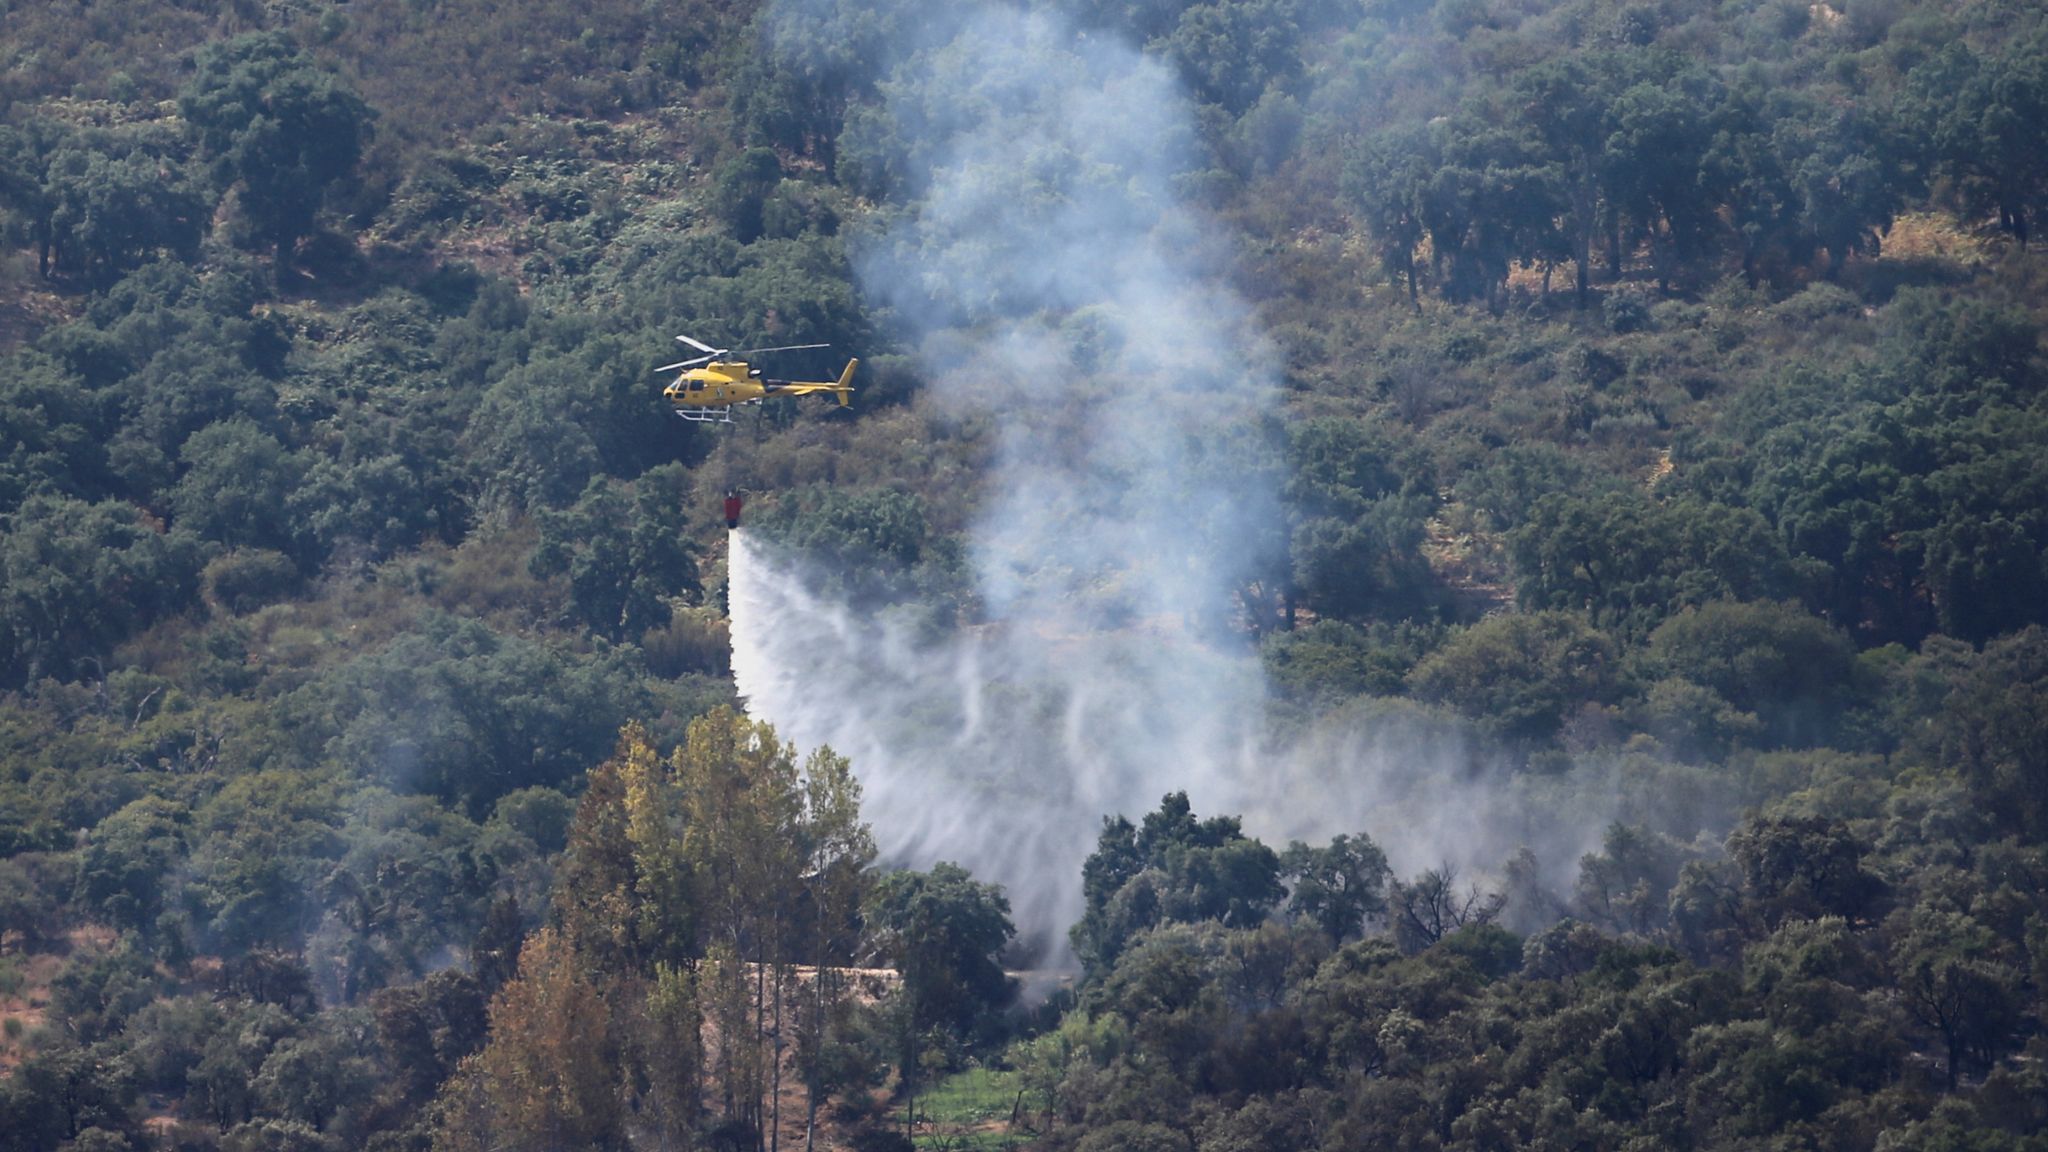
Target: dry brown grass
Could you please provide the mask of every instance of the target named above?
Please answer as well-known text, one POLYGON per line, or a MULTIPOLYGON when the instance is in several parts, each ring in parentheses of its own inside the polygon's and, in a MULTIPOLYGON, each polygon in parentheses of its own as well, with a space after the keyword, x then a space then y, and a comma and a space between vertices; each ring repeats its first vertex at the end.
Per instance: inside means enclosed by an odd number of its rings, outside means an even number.
POLYGON ((1985 264, 1991 256, 1989 243, 1962 227, 1952 216, 1941 213, 1914 212, 1901 214, 1883 238, 1881 260, 1935 261, 1969 265, 1985 264))
POLYGON ((112 929, 97 925, 86 925, 67 931, 61 945, 52 950, 27 953, 9 953, 22 979, 16 991, 0 995, 0 1021, 18 1021, 18 1029, 0 1030, 0 1079, 7 1078, 29 1053, 32 1039, 47 1022, 50 987, 74 956, 102 953, 112 949, 118 936, 112 929))
POLYGON ((13 353, 35 339, 48 329, 75 319, 82 310, 85 299, 82 295, 68 295, 46 289, 34 279, 32 256, 28 261, 29 269, 18 285, 7 285, 14 276, 0 277, 0 355, 13 353))
POLYGON ((1674 471, 1670 448, 1660 448, 1655 451, 1655 458, 1647 473, 1645 483, 1647 487, 1653 488, 1674 471))
POLYGON ((1515 595, 1507 579, 1505 543, 1499 534, 1483 529, 1470 509, 1450 499, 1446 492, 1443 507, 1425 523, 1425 538, 1418 550, 1439 581, 1451 591, 1467 615, 1480 616, 1511 607, 1515 595))

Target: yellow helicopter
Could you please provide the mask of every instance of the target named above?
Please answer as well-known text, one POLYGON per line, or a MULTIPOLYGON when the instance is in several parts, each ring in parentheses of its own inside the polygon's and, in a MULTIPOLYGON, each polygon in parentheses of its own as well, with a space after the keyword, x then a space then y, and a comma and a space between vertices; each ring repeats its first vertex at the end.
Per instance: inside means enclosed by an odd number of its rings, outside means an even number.
POLYGON ((823 348, 830 345, 812 344, 751 349, 738 352, 712 346, 685 335, 677 335, 675 340, 702 351, 704 355, 656 368, 657 374, 681 369, 680 375, 665 387, 663 394, 681 418, 695 422, 731 423, 733 407, 775 396, 795 396, 826 392, 835 394, 841 407, 850 406, 851 380, 859 360, 850 359, 836 382, 809 382, 766 379, 742 357, 763 353, 823 348))

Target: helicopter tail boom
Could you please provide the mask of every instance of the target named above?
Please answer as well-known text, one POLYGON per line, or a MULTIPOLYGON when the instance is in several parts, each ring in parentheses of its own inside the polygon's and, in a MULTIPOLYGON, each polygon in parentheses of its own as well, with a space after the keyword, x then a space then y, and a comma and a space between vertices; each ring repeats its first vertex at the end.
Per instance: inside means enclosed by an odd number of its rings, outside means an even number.
POLYGON ((850 359, 838 379, 835 392, 840 407, 850 407, 851 380, 859 362, 857 358, 850 359))

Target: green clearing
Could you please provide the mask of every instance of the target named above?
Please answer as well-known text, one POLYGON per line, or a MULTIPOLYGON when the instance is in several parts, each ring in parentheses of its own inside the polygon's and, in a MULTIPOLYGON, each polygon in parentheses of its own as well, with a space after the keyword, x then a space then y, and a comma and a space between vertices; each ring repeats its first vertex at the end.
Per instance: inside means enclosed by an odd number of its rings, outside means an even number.
MULTIPOLYGON (((1018 1101, 1020 1081, 1017 1071, 974 1067, 941 1080, 936 1088, 916 1098, 917 1125, 913 1139, 916 1148, 947 1152, 1018 1148, 1030 1142, 1036 1134, 1021 1125, 1013 1128, 1010 1122, 1018 1101)), ((899 1127, 904 1123, 904 1113, 898 1110, 894 1120, 899 1127)))

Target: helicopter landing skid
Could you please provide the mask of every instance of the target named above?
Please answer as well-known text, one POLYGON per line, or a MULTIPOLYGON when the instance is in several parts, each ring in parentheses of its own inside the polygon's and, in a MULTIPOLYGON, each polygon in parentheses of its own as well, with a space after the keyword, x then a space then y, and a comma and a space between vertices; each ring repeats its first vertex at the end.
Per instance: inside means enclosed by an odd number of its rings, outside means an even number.
POLYGON ((695 423, 712 423, 733 424, 732 408, 729 406, 715 411, 709 409, 694 411, 682 409, 675 409, 675 414, 681 419, 695 423))

